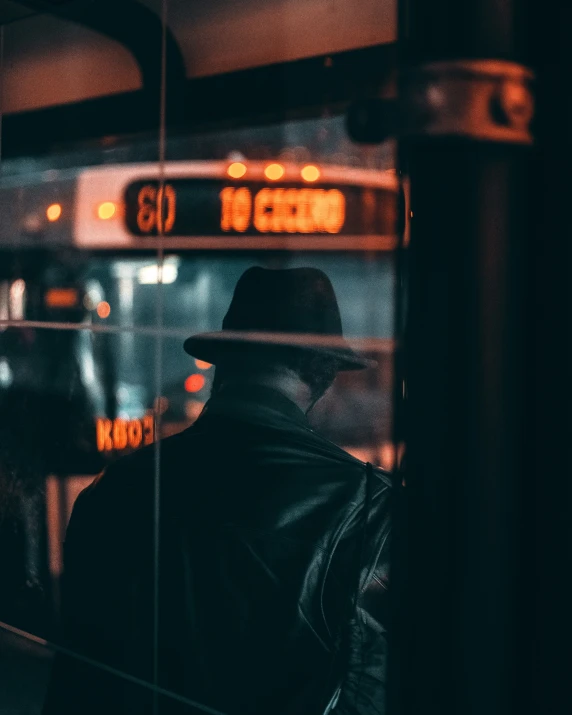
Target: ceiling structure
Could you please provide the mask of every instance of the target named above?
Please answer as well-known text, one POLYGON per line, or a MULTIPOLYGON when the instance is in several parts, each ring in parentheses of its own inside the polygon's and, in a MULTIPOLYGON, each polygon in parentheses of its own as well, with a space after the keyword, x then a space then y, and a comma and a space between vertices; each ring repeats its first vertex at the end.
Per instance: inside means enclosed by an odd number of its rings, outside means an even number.
MULTIPOLYGON (((168 0, 168 25, 182 56, 186 76, 193 79, 393 42, 396 34, 395 0, 247 0, 168 0)), ((8 23, 4 29, 3 111, 8 114, 64 104, 136 90, 143 85, 140 67, 125 44, 94 30, 94 24, 82 25, 77 19, 85 8, 100 8, 106 22, 112 26, 116 9, 138 5, 134 0, 115 0, 115 4, 98 0, 0 0, 0 22, 8 23), (47 7, 53 12, 37 14, 47 7)), ((138 0, 160 18, 163 0, 138 0)), ((137 32, 138 20, 133 20, 133 33, 137 32)))
POLYGON ((12 0, 0 0, 0 25, 7 24, 33 15, 37 12, 12 0))
POLYGON ((50 12, 57 9, 61 9, 66 7, 88 3, 93 0, 0 0, 0 25, 4 25, 44 12, 50 12))
MULTIPOLYGON (((239 0, 168 0, 168 22, 183 52, 189 76, 199 77, 360 48, 395 41, 397 33, 397 17, 396 0, 239 0)), ((139 0, 159 14, 163 0, 139 0)))
MULTIPOLYGON (((394 92, 396 21, 396 0, 186 0, 167 0, 167 29, 166 114, 169 130, 186 132, 254 124, 342 111, 356 99, 394 92)), ((162 84, 161 75, 162 0, 0 0, 2 39, 0 111, 3 130, 2 157, 35 155, 90 141, 115 140, 137 133, 146 135, 158 130, 162 84)))

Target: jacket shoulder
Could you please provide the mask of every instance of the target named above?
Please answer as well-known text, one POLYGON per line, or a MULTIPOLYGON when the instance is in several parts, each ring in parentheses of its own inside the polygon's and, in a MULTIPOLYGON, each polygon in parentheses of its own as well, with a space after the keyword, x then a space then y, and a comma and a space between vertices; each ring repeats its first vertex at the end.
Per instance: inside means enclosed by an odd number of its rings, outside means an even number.
POLYGON ((348 468, 348 472, 352 472, 358 477, 364 478, 369 472, 373 482, 371 486, 375 494, 386 491, 392 488, 393 484, 390 473, 377 466, 361 460, 356 457, 321 435, 311 432, 317 446, 321 445, 322 449, 326 450, 330 457, 341 464, 345 464, 348 468))
POLYGON ((124 456, 109 464, 80 494, 75 503, 81 505, 105 503, 121 501, 122 496, 132 499, 139 495, 145 495, 154 485, 155 472, 157 464, 157 448, 159 452, 161 462, 173 458, 179 453, 182 446, 182 438, 187 430, 164 439, 124 456))

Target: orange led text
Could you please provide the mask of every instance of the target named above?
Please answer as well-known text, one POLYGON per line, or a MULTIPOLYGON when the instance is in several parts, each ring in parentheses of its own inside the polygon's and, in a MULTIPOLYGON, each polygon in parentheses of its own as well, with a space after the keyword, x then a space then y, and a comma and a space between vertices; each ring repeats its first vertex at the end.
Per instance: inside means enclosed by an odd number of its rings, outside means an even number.
POLYGON ((232 231, 243 233, 253 228, 260 233, 300 233, 304 234, 319 233, 335 234, 341 232, 346 219, 346 202, 344 194, 337 189, 304 188, 263 188, 253 196, 251 190, 245 187, 238 188, 228 187, 221 192, 221 229, 226 232, 232 231))
POLYGON ((154 440, 154 419, 152 415, 146 415, 141 419, 126 420, 119 418, 113 420, 105 418, 96 418, 96 425, 97 448, 99 452, 121 451, 127 449, 136 449, 142 446, 151 444, 154 440))

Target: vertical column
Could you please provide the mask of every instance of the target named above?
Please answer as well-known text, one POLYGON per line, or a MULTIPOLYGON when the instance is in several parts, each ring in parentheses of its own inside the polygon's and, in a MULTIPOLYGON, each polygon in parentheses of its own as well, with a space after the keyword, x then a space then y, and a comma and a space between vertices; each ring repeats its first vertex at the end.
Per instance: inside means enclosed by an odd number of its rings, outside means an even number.
POLYGON ((403 120, 400 158, 411 183, 411 209, 405 367, 407 391, 406 531, 398 534, 396 558, 407 558, 407 571, 398 565, 400 603, 396 604, 393 680, 389 682, 392 710, 402 715, 504 715, 515 712, 526 664, 522 647, 531 597, 526 591, 526 519, 531 472, 527 471, 527 388, 530 349, 528 285, 531 262, 529 234, 531 139, 529 127, 533 112, 532 74, 523 64, 523 26, 515 3, 489 0, 413 0, 401 3, 401 44, 403 55, 400 98, 403 120))
POLYGON ((534 269, 531 273, 529 327, 531 338, 529 346, 533 363, 526 395, 529 428, 527 469, 532 473, 530 496, 532 519, 527 531, 529 544, 528 559, 534 597, 528 640, 533 642, 528 679, 528 703, 532 702, 537 712, 572 712, 571 670, 572 666, 572 584, 569 575, 572 558, 572 451, 570 446, 572 430, 572 229, 569 205, 572 188, 572 94, 569 86, 572 73, 572 4, 555 0, 531 0, 529 10, 529 32, 532 48, 532 61, 537 77, 537 109, 535 122, 534 193, 529 212, 533 234, 534 269))

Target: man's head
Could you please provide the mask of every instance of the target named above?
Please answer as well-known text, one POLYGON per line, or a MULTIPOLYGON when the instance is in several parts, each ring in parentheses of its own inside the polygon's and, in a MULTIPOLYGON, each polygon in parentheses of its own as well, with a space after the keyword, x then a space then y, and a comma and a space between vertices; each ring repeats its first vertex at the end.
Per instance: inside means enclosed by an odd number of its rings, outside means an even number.
POLYGON ((323 396, 333 383, 339 368, 339 361, 330 356, 307 350, 295 348, 257 345, 259 346, 244 346, 241 350, 231 351, 217 363, 213 390, 213 394, 225 384, 232 383, 255 383, 284 388, 287 383, 294 390, 297 381, 306 387, 307 394, 306 404, 302 407, 307 411, 323 396))
POLYGON ((273 270, 255 267, 247 270, 238 281, 230 306, 223 320, 222 330, 192 336, 185 341, 184 348, 190 355, 216 365, 215 393, 223 384, 236 381, 265 384, 280 390, 296 401, 305 411, 309 410, 331 385, 338 371, 362 369, 376 364, 352 350, 343 336, 341 316, 333 286, 325 273, 314 268, 279 269, 273 270))

